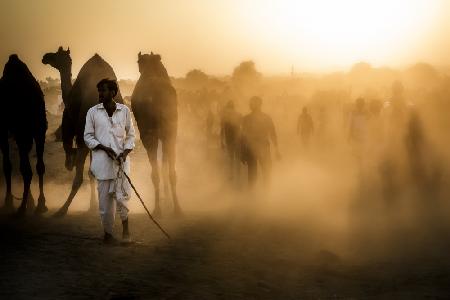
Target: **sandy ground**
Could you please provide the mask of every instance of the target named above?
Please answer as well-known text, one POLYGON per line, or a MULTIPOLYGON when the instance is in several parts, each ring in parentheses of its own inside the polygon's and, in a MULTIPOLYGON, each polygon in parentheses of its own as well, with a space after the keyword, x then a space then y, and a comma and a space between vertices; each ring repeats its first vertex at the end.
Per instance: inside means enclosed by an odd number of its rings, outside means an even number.
POLYGON ((166 240, 155 228, 143 214, 132 215, 131 222, 134 237, 139 243, 129 246, 108 247, 103 245, 99 236, 101 229, 97 216, 81 213, 58 219, 30 217, 20 220, 4 216, 0 220, 1 256, 0 293, 4 299, 75 299, 80 298, 113 299, 447 299, 450 294, 450 261, 428 257, 400 258, 360 262, 350 262, 325 249, 316 251, 319 240, 330 238, 325 235, 319 237, 311 232, 311 228, 300 227, 295 229, 267 220, 231 211, 226 214, 212 217, 204 215, 190 216, 178 221, 163 220, 163 224, 173 237, 171 241, 166 240))
MULTIPOLYGON (((0 214, 0 298, 5 299, 445 299, 450 298, 450 233, 448 224, 439 223, 419 230, 395 216, 395 222, 389 223, 386 216, 377 212, 375 206, 357 212, 355 217, 348 213, 359 209, 349 204, 355 182, 351 180, 335 183, 338 177, 352 178, 352 171, 341 167, 340 163, 325 171, 310 159, 297 163, 286 158, 275 167, 274 173, 285 175, 281 180, 274 180, 274 192, 260 191, 248 193, 224 183, 224 170, 212 165, 198 165, 198 158, 206 155, 213 161, 218 152, 202 153, 186 145, 194 145, 189 136, 183 136, 179 143, 179 193, 185 213, 184 218, 173 218, 169 201, 163 200, 164 217, 159 221, 173 237, 169 242, 148 219, 136 198, 132 198, 131 231, 136 243, 128 246, 104 246, 101 239, 102 230, 98 215, 87 213, 89 189, 86 183, 74 201, 69 215, 61 219, 51 218, 52 214, 64 201, 69 192, 72 174, 64 170, 61 145, 48 139, 46 154, 47 167, 46 194, 50 212, 41 217, 31 215, 18 219, 9 214, 0 214), (377 215, 376 222, 367 216, 377 215)), ((133 155, 133 179, 151 210, 153 206, 149 167, 143 147, 139 144, 133 155)), ((13 190, 16 195, 21 191, 20 181, 15 180, 13 190)), ((366 195, 355 199, 367 203, 371 199, 366 195)), ((117 219, 116 228, 120 233, 120 225, 117 219)), ((36 182, 32 189, 36 196, 36 182)))

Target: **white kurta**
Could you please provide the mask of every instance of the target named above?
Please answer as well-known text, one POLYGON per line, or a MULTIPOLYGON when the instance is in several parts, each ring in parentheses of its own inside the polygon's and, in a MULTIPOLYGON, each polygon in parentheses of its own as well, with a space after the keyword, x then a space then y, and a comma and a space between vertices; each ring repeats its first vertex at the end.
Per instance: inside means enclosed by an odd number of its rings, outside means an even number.
MULTIPOLYGON (((119 167, 118 163, 110 158, 103 150, 93 150, 99 144, 112 148, 117 155, 121 154, 125 149, 134 149, 135 134, 130 111, 124 104, 117 104, 115 112, 109 117, 106 110, 102 104, 98 104, 90 109, 87 114, 84 138, 87 147, 92 150, 92 156, 91 171, 98 180, 99 210, 102 222, 105 232, 112 234, 114 225, 115 215, 116 208, 122 220, 128 219, 128 201, 130 197, 130 187, 127 181, 124 177, 117 178, 119 167)), ((130 160, 128 156, 124 165, 124 171, 129 175, 130 167, 130 160)))
MULTIPOLYGON (((87 113, 84 135, 84 140, 88 148, 92 150, 92 156, 91 171, 98 180, 107 180, 116 178, 118 170, 118 164, 111 159, 103 150, 93 150, 100 144, 112 148, 117 155, 121 154, 126 149, 133 149, 135 145, 135 131, 133 125, 129 108, 122 104, 116 103, 116 109, 111 118, 108 115, 105 107, 101 103, 89 109, 87 113)), ((124 170, 128 175, 130 171, 130 160, 128 156, 124 165, 124 170)))

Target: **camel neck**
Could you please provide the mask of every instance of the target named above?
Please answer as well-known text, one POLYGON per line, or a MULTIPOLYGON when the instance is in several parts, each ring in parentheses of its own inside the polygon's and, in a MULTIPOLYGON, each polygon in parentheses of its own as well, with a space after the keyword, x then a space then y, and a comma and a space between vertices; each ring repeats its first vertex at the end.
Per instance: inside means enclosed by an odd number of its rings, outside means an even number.
POLYGON ((68 98, 70 91, 72 88, 72 76, 71 71, 66 71, 60 70, 61 84, 61 88, 63 101, 66 106, 69 100, 68 99, 68 98))

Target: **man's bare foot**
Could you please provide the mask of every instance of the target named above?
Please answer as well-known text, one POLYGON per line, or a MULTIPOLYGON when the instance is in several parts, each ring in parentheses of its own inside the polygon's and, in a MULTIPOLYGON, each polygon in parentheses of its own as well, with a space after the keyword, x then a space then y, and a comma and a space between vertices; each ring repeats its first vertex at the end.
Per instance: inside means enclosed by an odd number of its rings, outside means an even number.
POLYGON ((112 246, 117 245, 119 244, 118 240, 113 237, 113 235, 105 232, 103 242, 105 245, 109 245, 112 246))
POLYGON ((123 228, 122 239, 122 243, 130 243, 131 241, 130 233, 129 232, 128 219, 122 221, 123 228))

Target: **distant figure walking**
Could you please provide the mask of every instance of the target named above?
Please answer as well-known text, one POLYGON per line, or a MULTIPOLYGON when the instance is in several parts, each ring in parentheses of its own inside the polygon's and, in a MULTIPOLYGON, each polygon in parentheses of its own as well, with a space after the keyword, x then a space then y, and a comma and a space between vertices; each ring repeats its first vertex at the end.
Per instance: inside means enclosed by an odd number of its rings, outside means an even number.
POLYGON ((135 134, 130 109, 126 106, 116 102, 112 99, 117 96, 118 90, 117 82, 114 80, 103 79, 97 85, 100 103, 89 109, 86 116, 84 139, 86 145, 92 152, 92 158, 91 171, 97 180, 98 186, 99 209, 102 223, 104 228, 104 243, 113 243, 116 241, 113 236, 113 232, 116 208, 122 221, 123 229, 123 240, 129 240, 128 219, 128 201, 130 197, 130 186, 125 177, 118 177, 119 165, 123 162, 123 169, 128 175, 130 171, 130 164, 128 155, 133 149, 135 145, 135 134))
POLYGON ((226 105, 222 113, 221 128, 220 134, 221 140, 221 145, 224 150, 225 148, 229 158, 230 174, 230 179, 237 178, 239 174, 240 154, 241 125, 242 119, 242 115, 235 110, 234 102, 229 101, 226 105))
POLYGON ((214 115, 211 108, 209 108, 208 111, 206 119, 206 139, 208 144, 213 140, 214 136, 214 115))
POLYGON ((352 113, 350 119, 349 140, 354 143, 360 144, 364 143, 367 137, 368 125, 368 113, 367 115, 365 100, 362 98, 358 98, 355 104, 355 108, 352 113))
POLYGON ((299 116, 298 118, 297 125, 297 134, 300 135, 303 146, 307 147, 309 145, 310 139, 314 131, 314 124, 311 116, 308 111, 307 107, 303 107, 302 112, 299 116))
POLYGON ((360 175, 363 175, 364 167, 364 162, 363 158, 367 155, 367 145, 369 136, 368 127, 369 127, 368 120, 369 117, 366 108, 366 104, 364 98, 358 98, 356 101, 354 110, 352 112, 350 118, 350 123, 349 130, 348 139, 352 147, 353 154, 356 158, 358 162, 359 167, 360 175))
POLYGON ((277 137, 274 124, 270 116, 261 110, 262 102, 262 98, 254 96, 250 100, 250 105, 251 113, 247 115, 243 118, 242 128, 243 142, 243 160, 248 164, 248 181, 250 187, 254 186, 257 178, 257 165, 260 164, 263 180, 266 185, 270 183, 271 161, 270 140, 274 146, 277 157, 280 157, 278 146, 277 137))

